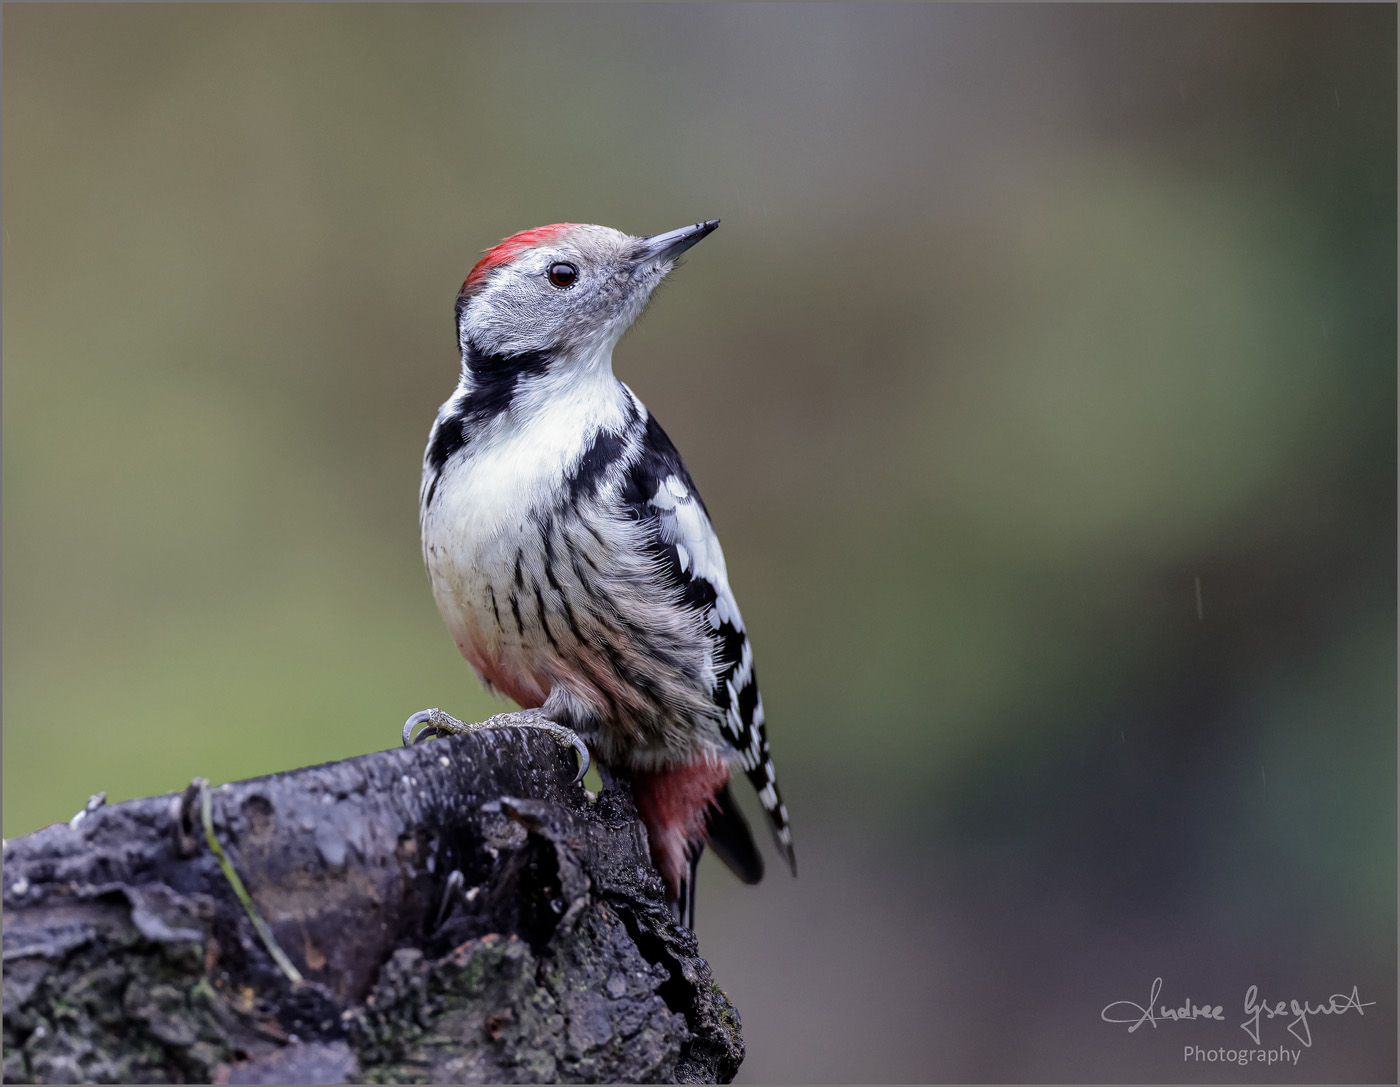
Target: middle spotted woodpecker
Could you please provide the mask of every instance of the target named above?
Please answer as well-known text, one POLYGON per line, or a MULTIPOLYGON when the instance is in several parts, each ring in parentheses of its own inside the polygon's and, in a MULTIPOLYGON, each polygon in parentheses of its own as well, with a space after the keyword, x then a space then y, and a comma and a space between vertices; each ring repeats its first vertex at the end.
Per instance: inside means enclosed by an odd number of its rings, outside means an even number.
MULTIPOLYGON (((456 390, 438 412, 425 453, 420 498, 423 549, 435 599, 456 644, 488 690, 508 696, 530 713, 501 715, 492 722, 569 729, 580 735, 609 775, 629 780, 655 862, 677 915, 693 929, 696 864, 706 843, 746 883, 761 879, 763 863, 729 786, 731 764, 737 764, 757 790, 781 853, 796 874, 791 834, 771 759, 750 643, 728 582, 724 557, 697 488, 670 439, 635 394, 612 374, 611 351, 679 257, 719 225, 713 220, 643 238, 596 225, 554 224, 517 234, 488 249, 463 284, 455 305, 461 373, 456 390)), ((470 729, 438 710, 409 719, 430 721, 434 735, 470 729)))

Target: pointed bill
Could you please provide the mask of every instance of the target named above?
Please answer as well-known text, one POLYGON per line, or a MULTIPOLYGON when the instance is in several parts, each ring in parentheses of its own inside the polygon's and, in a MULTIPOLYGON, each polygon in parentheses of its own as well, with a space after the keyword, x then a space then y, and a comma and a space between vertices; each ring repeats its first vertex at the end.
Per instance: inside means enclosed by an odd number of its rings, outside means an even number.
POLYGON ((641 239, 640 254, 644 259, 659 259, 672 260, 690 248, 717 228, 721 220, 715 219, 697 223, 664 233, 641 239))

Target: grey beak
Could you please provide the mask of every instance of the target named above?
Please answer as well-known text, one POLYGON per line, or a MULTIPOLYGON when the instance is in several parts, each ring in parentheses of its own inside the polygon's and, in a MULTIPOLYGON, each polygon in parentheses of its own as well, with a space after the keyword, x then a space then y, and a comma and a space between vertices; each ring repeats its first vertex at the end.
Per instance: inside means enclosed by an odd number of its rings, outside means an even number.
POLYGON ((673 259, 690 248, 716 229, 721 221, 716 219, 698 223, 643 239, 639 248, 641 259, 673 259))

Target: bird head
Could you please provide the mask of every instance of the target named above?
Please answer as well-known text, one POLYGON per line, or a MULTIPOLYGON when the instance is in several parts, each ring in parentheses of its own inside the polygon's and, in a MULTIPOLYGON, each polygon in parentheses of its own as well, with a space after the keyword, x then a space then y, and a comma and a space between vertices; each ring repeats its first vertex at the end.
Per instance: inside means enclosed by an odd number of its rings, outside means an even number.
POLYGON ((456 307, 459 343, 464 355, 511 356, 536 354, 558 359, 606 355, 641 312, 652 293, 681 254, 719 226, 716 219, 647 237, 633 236, 604 226, 564 223, 536 228, 511 236, 485 252, 462 285, 456 307))

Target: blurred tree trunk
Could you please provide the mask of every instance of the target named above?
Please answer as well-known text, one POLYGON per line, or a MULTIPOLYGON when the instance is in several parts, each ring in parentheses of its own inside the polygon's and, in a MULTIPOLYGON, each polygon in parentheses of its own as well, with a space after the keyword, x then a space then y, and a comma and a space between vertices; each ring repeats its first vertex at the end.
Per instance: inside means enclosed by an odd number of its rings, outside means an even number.
POLYGON ((744 1057, 738 1017, 699 956, 694 936, 671 921, 626 787, 607 791, 590 805, 573 778, 572 756, 544 734, 511 729, 444 740, 222 786, 209 791, 212 831, 301 982, 279 968, 205 840, 199 790, 105 806, 4 844, 4 1079, 8 1082, 344 1082, 729 1081, 744 1057))

